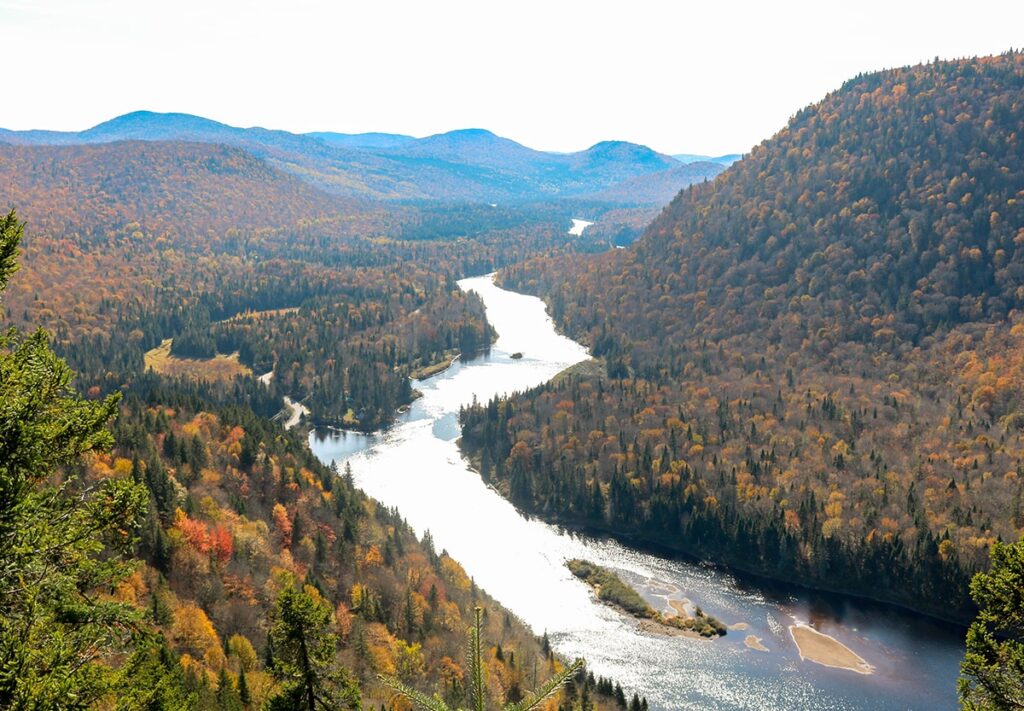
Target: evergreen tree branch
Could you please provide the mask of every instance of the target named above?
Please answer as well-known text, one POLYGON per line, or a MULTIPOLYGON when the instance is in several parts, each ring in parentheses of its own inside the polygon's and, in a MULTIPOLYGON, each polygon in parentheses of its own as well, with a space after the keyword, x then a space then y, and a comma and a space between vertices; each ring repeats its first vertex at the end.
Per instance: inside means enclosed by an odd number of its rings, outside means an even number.
POLYGON ((555 694, 583 667, 584 662, 581 658, 576 660, 560 673, 550 679, 521 702, 505 707, 504 711, 532 711, 538 708, 547 700, 555 694))
POLYGON ((429 711, 453 711, 436 695, 431 697, 408 686, 397 679, 378 674, 378 679, 381 683, 397 692, 411 701, 422 710, 429 711))

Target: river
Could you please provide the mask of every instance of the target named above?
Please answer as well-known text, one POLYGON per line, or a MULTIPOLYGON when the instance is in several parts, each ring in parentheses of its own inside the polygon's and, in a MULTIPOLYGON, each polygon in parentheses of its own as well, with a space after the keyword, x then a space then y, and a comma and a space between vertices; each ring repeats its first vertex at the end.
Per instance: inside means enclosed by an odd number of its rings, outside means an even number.
POLYGON ((323 462, 350 463, 356 484, 382 503, 397 508, 419 534, 429 529, 438 549, 445 549, 461 563, 478 584, 540 634, 546 630, 556 650, 568 657, 582 656, 596 675, 612 676, 628 690, 646 696, 652 709, 821 709, 956 709, 955 683, 963 650, 963 630, 888 606, 740 577, 722 570, 631 548, 612 540, 575 535, 522 514, 481 480, 461 456, 456 443, 460 432, 457 417, 460 406, 541 384, 563 369, 588 357, 584 347, 558 334, 539 299, 496 288, 489 276, 460 280, 459 287, 479 293, 499 338, 488 355, 455 363, 446 372, 414 385, 423 394, 394 426, 373 436, 324 430, 310 434, 310 447, 323 462), (728 625, 748 625, 713 641, 642 632, 633 620, 596 601, 587 585, 571 576, 563 562, 571 558, 583 558, 613 569, 638 588, 657 609, 666 609, 668 600, 685 598, 728 625), (863 675, 802 660, 787 628, 793 623, 807 623, 841 641, 875 668, 874 674, 863 675), (760 637, 768 652, 745 646, 746 635, 760 637))

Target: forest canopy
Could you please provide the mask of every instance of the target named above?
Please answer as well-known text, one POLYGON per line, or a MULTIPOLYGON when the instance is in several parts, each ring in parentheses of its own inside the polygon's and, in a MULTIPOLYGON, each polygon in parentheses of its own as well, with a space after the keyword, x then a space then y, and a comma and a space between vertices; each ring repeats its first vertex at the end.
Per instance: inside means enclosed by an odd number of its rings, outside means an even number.
POLYGON ((966 586, 973 572, 987 566, 987 548, 997 540, 1016 540, 1024 528, 1024 442, 1022 438, 1024 298, 1024 55, 1012 52, 998 57, 932 63, 859 76, 795 116, 787 126, 713 181, 683 189, 632 248, 583 259, 533 259, 502 271, 504 285, 542 295, 561 327, 588 344, 603 364, 604 377, 572 377, 501 403, 480 406, 466 413, 464 446, 521 506, 621 532, 628 532, 748 569, 899 602, 960 620, 972 614, 966 586))

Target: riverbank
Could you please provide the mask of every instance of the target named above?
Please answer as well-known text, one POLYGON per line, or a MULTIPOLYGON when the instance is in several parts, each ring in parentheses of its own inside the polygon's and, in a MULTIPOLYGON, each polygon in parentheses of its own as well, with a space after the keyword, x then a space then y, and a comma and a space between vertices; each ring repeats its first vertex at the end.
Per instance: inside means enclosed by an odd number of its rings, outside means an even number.
MULTIPOLYGON (((569 532, 614 540, 635 549, 666 557, 679 558, 688 562, 725 571, 749 582, 751 586, 762 588, 798 589, 811 593, 842 598, 851 598, 917 615, 957 629, 963 635, 973 617, 958 618, 948 614, 948 609, 939 607, 926 609, 894 599, 851 591, 849 588, 812 583, 792 577, 777 576, 727 555, 717 556, 713 559, 693 548, 682 545, 677 542, 632 531, 622 531, 592 521, 546 512, 542 515, 513 503, 523 515, 538 518, 549 524, 563 528, 569 532)), ((493 480, 489 485, 503 497, 509 500, 506 492, 493 480)), ((479 475, 479 460, 470 458, 463 450, 463 455, 472 462, 473 470, 479 475)))
MULTIPOLYGON (((948 607, 927 608, 894 598, 868 594, 837 585, 833 586, 788 575, 777 575, 766 569, 757 567, 726 553, 717 553, 712 557, 697 548, 681 544, 677 541, 634 531, 625 531, 611 527, 604 523, 550 511, 539 512, 522 506, 509 498, 508 481, 491 479, 487 482, 489 487, 511 503, 523 515, 537 518, 549 524, 563 528, 569 532, 614 540, 629 547, 667 557, 679 558, 695 564, 713 567, 750 581, 750 585, 758 587, 775 586, 787 589, 794 588, 813 593, 855 599, 917 615, 955 628, 962 637, 973 618, 973 614, 964 617, 950 616, 948 607)), ((462 439, 459 439, 460 451, 478 477, 480 473, 480 458, 462 447, 462 439)), ((567 369, 555 377, 560 377, 571 369, 567 369)), ((585 368, 594 367, 591 361, 585 368)))
POLYGON ((421 381, 439 374, 449 369, 460 356, 458 352, 447 355, 437 362, 412 370, 409 375, 412 380, 421 381))
MULTIPOLYGON (((965 631, 975 614, 973 609, 963 609, 946 601, 930 601, 901 595, 901 590, 891 586, 877 585, 865 589, 835 575, 816 574, 816 567, 807 561, 796 561, 801 566, 782 570, 778 560, 757 561, 743 555, 744 548, 731 541, 717 541, 720 545, 708 547, 701 540, 636 529, 623 530, 604 521, 565 512, 538 502, 536 508, 511 499, 511 478, 497 478, 492 475, 488 481, 493 488, 524 514, 539 517, 545 522, 578 532, 607 536, 626 544, 674 556, 682 556, 694 562, 714 565, 730 572, 785 586, 793 585, 812 592, 852 597, 894 607, 933 619, 965 631)), ((550 382, 557 384, 571 378, 604 377, 601 361, 590 359, 567 368, 555 375, 550 382)), ((476 471, 480 472, 481 462, 478 453, 467 448, 464 439, 460 441, 460 450, 476 471)))
POLYGON ((538 300, 498 289, 487 278, 461 281, 462 288, 479 290, 500 337, 490 357, 461 360, 444 373, 416 385, 424 394, 398 422, 371 442, 349 435, 308 440, 322 462, 348 463, 355 483, 387 508, 396 508, 421 536, 428 532, 436 550, 445 550, 462 563, 473 584, 491 593, 539 634, 547 632, 553 649, 568 657, 584 656, 595 674, 609 675, 647 695, 652 711, 713 708, 798 708, 810 711, 863 708, 891 711, 919 708, 954 711, 957 697, 948 682, 956 678, 962 653, 962 635, 921 617, 843 597, 824 603, 820 595, 770 581, 727 574, 723 568, 690 563, 691 557, 639 542, 620 545, 624 537, 576 535, 533 516, 525 516, 472 472, 456 446, 459 409, 504 393, 534 388, 587 357, 580 346, 556 335, 538 300), (644 629, 643 624, 603 603, 565 569, 565 560, 584 559, 617 572, 663 614, 669 614, 670 600, 696 601, 732 625, 726 638, 702 642, 644 629), (873 675, 848 674, 802 660, 786 629, 795 620, 813 620, 841 640, 863 640, 854 648, 880 670, 873 675), (746 647, 744 635, 756 636, 771 653, 746 647), (510 359, 515 352, 524 352, 523 360, 510 359))
MULTIPOLYGON (((857 551, 851 552, 839 545, 832 566, 821 566, 820 560, 804 556, 791 546, 783 560, 776 547, 767 547, 762 553, 736 533, 741 530, 756 541, 778 533, 778 529, 755 531, 745 530, 745 521, 702 520, 698 534, 675 536, 659 523, 648 527, 665 531, 643 531, 642 514, 629 517, 625 522, 635 529, 627 532, 614 530, 602 521, 574 518, 580 512, 588 512, 585 506, 565 515, 567 497, 558 498, 551 495, 551 482, 547 479, 545 495, 551 499, 532 502, 514 501, 516 508, 554 524, 576 530, 582 527, 627 542, 665 549, 698 561, 710 560, 727 570, 785 585, 794 584, 811 591, 851 596, 880 603, 966 629, 977 613, 968 590, 969 576, 957 577, 957 585, 935 586, 928 590, 914 584, 927 578, 913 575, 913 568, 903 555, 893 554, 888 559, 878 550, 862 552, 873 565, 871 576, 857 575, 861 561, 857 551), (880 564, 878 559, 886 559, 890 565, 880 564)), ((612 387, 603 369, 577 364, 558 373, 551 381, 551 388, 565 387, 567 379, 579 380, 581 388, 598 389, 597 379, 605 381, 605 388, 612 387)), ((586 332, 572 333, 556 320, 550 299, 542 295, 535 295, 543 304, 556 332, 568 338, 577 338, 589 349, 594 346, 586 332)), ((493 477, 489 480, 504 497, 509 498, 508 481, 493 477)), ((593 477, 588 466, 573 461, 573 476, 593 477)), ((556 452, 540 453, 542 437, 535 432, 535 459, 550 455, 555 462, 556 452)), ((512 405, 529 409, 528 399, 513 400, 512 405)), ((479 461, 463 447, 463 453, 478 467, 479 461)), ((492 459, 509 454, 491 450, 492 459)), ((499 271, 496 278, 500 284, 505 271, 499 271)), ((602 430, 599 421, 595 429, 602 430)), ((607 497, 607 477, 604 492, 607 497)))

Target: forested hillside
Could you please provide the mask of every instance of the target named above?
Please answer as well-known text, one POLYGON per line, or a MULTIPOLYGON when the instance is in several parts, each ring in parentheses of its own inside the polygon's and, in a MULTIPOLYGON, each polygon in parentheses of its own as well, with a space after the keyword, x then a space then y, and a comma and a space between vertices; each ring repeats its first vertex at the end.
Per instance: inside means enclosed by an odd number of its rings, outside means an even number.
MULTIPOLYGON (((286 396, 306 404, 315 422, 372 430, 384 425, 413 397, 409 375, 487 346, 493 337, 477 299, 459 292, 454 281, 569 242, 561 232, 567 207, 552 205, 493 207, 486 205, 383 205, 331 196, 239 149, 209 144, 151 141, 62 146, 0 146, 0 201, 15 205, 30 227, 23 247, 22 270, 3 304, 10 320, 25 327, 42 325, 53 333, 57 349, 80 372, 79 386, 106 393, 126 386, 146 369, 146 356, 170 338, 167 374, 187 370, 215 381, 248 371, 240 381, 203 386, 221 391, 224 402, 240 396, 261 415, 273 416, 286 396), (237 353, 237 365, 223 374, 210 359, 237 353), (275 373, 261 385, 254 377, 275 373), (184 369, 179 359, 199 360, 184 369)), ((161 368, 160 355, 149 359, 161 368)))
MULTIPOLYGON (((115 426, 115 449, 88 461, 88 480, 127 476, 145 485, 150 500, 137 550, 142 565, 114 591, 115 598, 145 610, 146 623, 156 631, 179 665, 164 663, 160 646, 135 653, 115 686, 119 696, 132 698, 141 709, 157 688, 165 703, 184 700, 189 708, 231 708, 243 671, 248 692, 246 707, 259 708, 283 686, 273 673, 274 648, 267 635, 283 590, 297 584, 326 608, 337 647, 334 664, 349 670, 361 687, 362 702, 367 708, 390 702, 391 693, 376 682, 376 674, 385 674, 458 704, 466 692, 465 635, 475 605, 485 607, 488 693, 495 704, 518 699, 535 685, 534 668, 543 678, 559 666, 547 646, 530 634, 519 621, 475 587, 458 562, 433 548, 428 537, 419 542, 395 511, 386 510, 353 488, 349 478, 320 466, 300 436, 288 435, 244 409, 204 410, 195 401, 174 394, 173 388, 147 403, 130 396, 115 426)), ((597 695, 583 676, 574 694, 597 695)))
MULTIPOLYGON (((305 387, 356 401, 373 368, 406 387, 408 364, 390 362, 408 352, 429 354, 486 343, 489 337, 479 304, 460 294, 438 265, 464 270, 494 259, 502 237, 432 246, 344 239, 314 226, 290 231, 210 233, 177 232, 169 239, 95 231, 92 237, 42 234, 33 239, 29 264, 12 282, 29 281, 16 307, 4 297, 5 329, 0 344, 0 450, 0 578, 0 697, 20 707, 62 707, 134 709, 292 709, 308 691, 329 708, 406 708, 377 678, 381 673, 455 705, 465 703, 472 684, 464 654, 466 632, 479 606, 484 614, 483 685, 488 704, 514 703, 562 666, 549 647, 476 586, 456 561, 416 537, 396 512, 385 509, 353 487, 351 479, 318 463, 301 433, 286 431, 269 419, 282 393, 305 387), (195 327, 195 318, 204 318, 218 341, 226 338, 255 364, 267 354, 263 339, 285 339, 270 388, 248 376, 229 382, 165 378, 139 368, 145 345, 175 327, 198 348, 208 332, 195 327), (47 323, 59 330, 62 349, 85 368, 74 393, 64 366, 51 355, 43 331, 29 338, 7 329, 15 312, 23 323, 47 323), (83 278, 77 294, 44 277, 55 272, 83 278), (345 383, 302 382, 325 371, 346 374, 345 383), (355 350, 347 369, 340 367, 341 341, 355 350), (388 262, 408 258, 406 282, 388 262), (279 310, 290 299, 302 305, 296 312, 279 310), (98 263, 121 268, 111 275, 97 270, 98 263), (103 432, 113 415, 111 439, 103 432)), ((568 709, 625 709, 627 695, 613 682, 580 672, 550 706, 568 709)), ((0 292, 17 264, 21 226, 12 213, 0 221, 0 292)))
MULTIPOLYGON (((74 232, 98 231, 137 221, 153 232, 200 233, 210 230, 269 228, 356 212, 356 202, 329 195, 238 148, 205 143, 124 141, 92 145, 54 146, 15 146, 0 144, 0 196, 5 210, 13 206, 32 224, 34 234, 67 230, 74 232)), ((363 205, 359 211, 371 211, 363 205)))
POLYGON ((588 343, 604 365, 604 376, 575 376, 519 397, 466 412, 464 445, 517 503, 528 509, 657 541, 694 554, 789 580, 881 598, 961 620, 971 613, 966 589, 970 574, 986 565, 990 543, 1017 539, 1024 528, 1024 382, 1020 371, 1024 326, 1024 54, 1013 53, 991 58, 939 62, 861 76, 796 115, 787 126, 713 181, 683 190, 632 248, 595 257, 531 261, 503 271, 504 284, 544 296, 560 326, 588 343))

